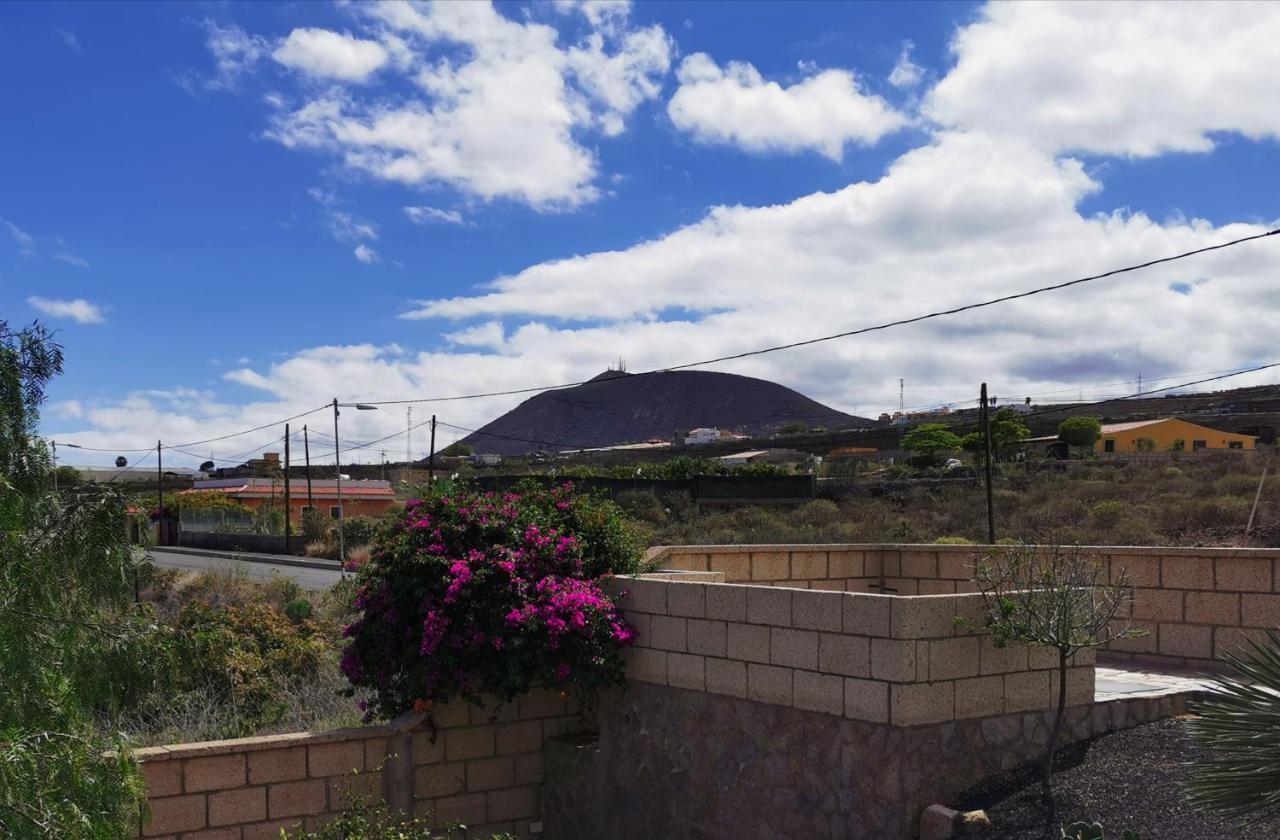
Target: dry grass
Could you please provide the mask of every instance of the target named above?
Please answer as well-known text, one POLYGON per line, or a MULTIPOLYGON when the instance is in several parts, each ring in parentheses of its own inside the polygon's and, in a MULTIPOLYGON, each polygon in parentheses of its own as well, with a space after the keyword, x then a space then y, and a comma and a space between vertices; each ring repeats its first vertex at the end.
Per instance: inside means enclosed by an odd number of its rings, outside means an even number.
MULTIPOLYGON (((1280 545, 1280 475, 1266 479, 1252 540, 1246 543, 1243 533, 1257 488, 1263 460, 1224 456, 1181 460, 1177 463, 1074 463, 1067 472, 1041 471, 1006 465, 993 494, 998 536, 1037 542, 1126 545, 1280 545)), ((649 544, 873 542, 930 542, 950 538, 981 542, 986 536, 985 490, 979 485, 897 485, 888 490, 867 484, 841 499, 819 499, 798 507, 750 507, 698 510, 686 499, 628 493, 617 500, 640 527, 649 544)))

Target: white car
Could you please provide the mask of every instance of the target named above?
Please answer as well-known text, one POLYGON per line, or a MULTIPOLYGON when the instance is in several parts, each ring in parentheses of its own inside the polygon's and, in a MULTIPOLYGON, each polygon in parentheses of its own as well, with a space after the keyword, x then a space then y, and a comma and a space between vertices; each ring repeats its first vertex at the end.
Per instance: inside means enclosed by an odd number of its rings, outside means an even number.
POLYGON ((952 458, 945 461, 944 469, 949 470, 958 467, 963 466, 963 463, 960 459, 952 458))

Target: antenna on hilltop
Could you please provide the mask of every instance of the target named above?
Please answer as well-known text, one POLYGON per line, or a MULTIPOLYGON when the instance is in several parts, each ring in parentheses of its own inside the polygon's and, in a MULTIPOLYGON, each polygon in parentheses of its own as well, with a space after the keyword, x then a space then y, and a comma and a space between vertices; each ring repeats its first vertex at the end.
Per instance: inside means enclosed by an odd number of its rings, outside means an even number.
POLYGON ((625 359, 619 355, 618 362, 618 366, 617 371, 625 373, 626 371, 626 366, 625 359))

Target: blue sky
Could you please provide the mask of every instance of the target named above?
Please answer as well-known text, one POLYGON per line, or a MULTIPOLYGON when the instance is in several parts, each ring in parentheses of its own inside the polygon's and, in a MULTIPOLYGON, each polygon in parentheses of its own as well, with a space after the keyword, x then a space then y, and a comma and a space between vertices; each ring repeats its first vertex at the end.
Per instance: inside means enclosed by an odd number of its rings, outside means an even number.
MULTIPOLYGON (((14 323, 39 318, 58 329, 68 357, 44 426, 62 439, 110 447, 211 437, 286 416, 329 399, 392 399, 504 388, 589 376, 621 355, 637 370, 848 328, 1138 261, 1263 228, 1278 218, 1280 113, 1261 78, 1276 57, 1280 18, 1261 4, 1196 15, 1149 4, 1082 16, 1069 7, 1015 8, 975 4, 665 3, 360 6, 314 3, 8 3, 0 14, 0 105, 0 313, 14 323)), ((1277 247, 1175 269, 1128 285, 924 330, 718 368, 768 377, 863 415, 893 407, 901 375, 914 405, 966 399, 980 377, 1026 395, 1270 361, 1266 336, 1237 328, 1227 313, 1264 315, 1280 306, 1267 275, 1277 247), (1194 317, 1197 352, 1172 327, 1194 317)), ((510 399, 450 406, 455 423, 475 426, 516 402, 510 399)), ((353 436, 386 434, 404 420, 384 415, 357 418, 353 436)))

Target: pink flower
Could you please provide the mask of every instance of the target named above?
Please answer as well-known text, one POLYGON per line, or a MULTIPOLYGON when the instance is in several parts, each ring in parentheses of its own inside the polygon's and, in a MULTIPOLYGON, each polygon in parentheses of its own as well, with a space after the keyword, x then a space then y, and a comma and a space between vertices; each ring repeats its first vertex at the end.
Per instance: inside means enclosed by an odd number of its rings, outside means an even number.
POLYGON ((562 662, 555 668, 555 677, 556 681, 562 683, 568 680, 572 671, 571 666, 567 663, 562 662))

